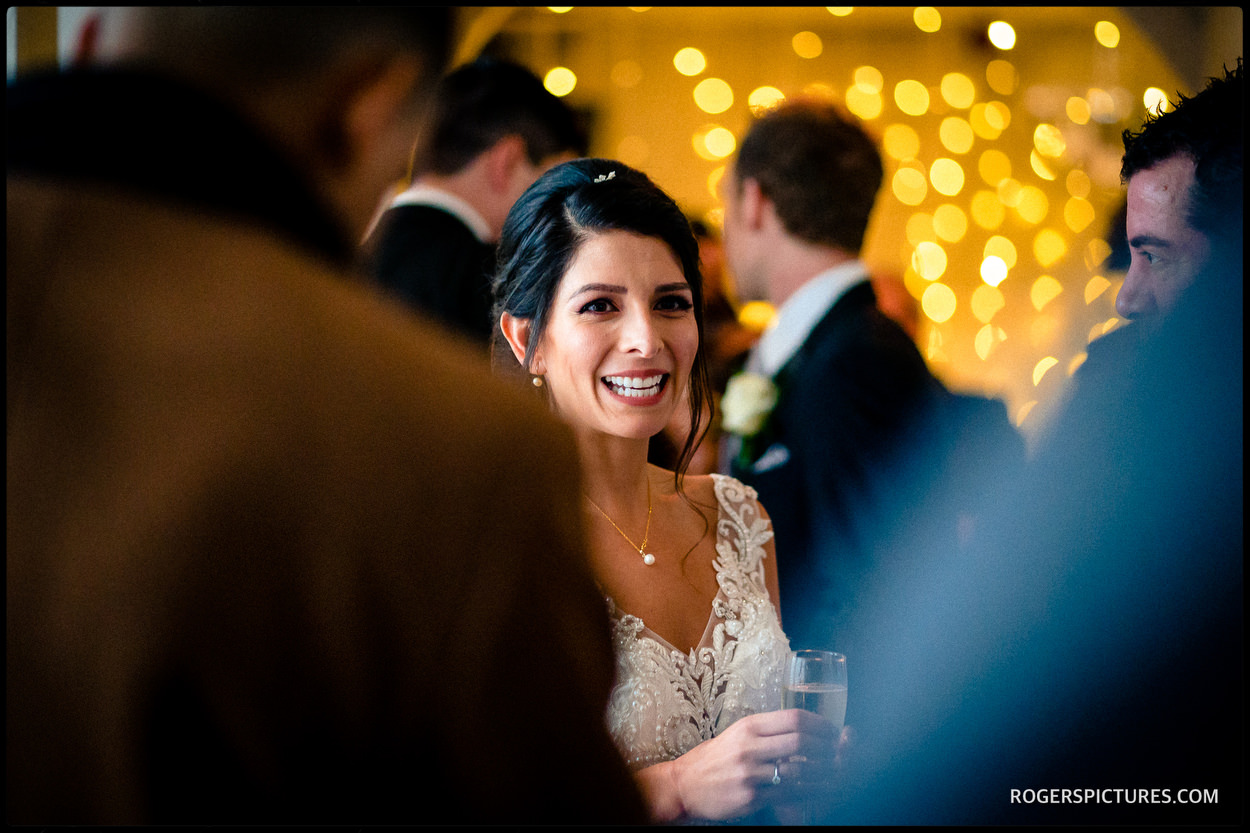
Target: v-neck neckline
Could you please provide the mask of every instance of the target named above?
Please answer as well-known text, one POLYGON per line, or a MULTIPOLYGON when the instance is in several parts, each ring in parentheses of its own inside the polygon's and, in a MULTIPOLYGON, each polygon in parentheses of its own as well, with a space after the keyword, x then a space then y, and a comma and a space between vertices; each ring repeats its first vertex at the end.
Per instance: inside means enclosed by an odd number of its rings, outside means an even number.
POLYGON ((698 642, 687 651, 683 651, 657 632, 648 626, 643 618, 629 613, 620 607, 610 595, 605 594, 619 620, 628 617, 638 622, 641 627, 640 635, 650 639, 665 648, 688 656, 696 652, 708 643, 709 635, 713 630, 716 623, 716 603, 724 594, 721 582, 721 569, 717 567, 717 561, 720 556, 719 548, 721 523, 724 518, 724 509, 720 493, 721 482, 718 474, 713 474, 713 488, 717 506, 717 516, 715 526, 715 540, 713 548, 713 566, 716 575, 717 589, 710 602, 707 622, 698 642))

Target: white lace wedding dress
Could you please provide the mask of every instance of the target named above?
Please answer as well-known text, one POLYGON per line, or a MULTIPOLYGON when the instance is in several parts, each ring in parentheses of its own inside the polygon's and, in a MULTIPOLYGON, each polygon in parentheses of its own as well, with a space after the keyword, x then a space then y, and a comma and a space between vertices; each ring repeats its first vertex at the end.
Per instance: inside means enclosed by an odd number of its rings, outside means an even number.
POLYGON ((713 474, 718 509, 715 565, 719 590, 712 604, 708 623, 699 645, 685 653, 649 629, 641 619, 618 609, 612 598, 607 598, 616 659, 616 682, 609 702, 608 723, 617 746, 633 770, 677 758, 700 743, 715 736, 743 716, 781 708, 782 675, 789 646, 764 583, 763 546, 773 535, 770 522, 760 516, 756 491, 731 477, 713 474))

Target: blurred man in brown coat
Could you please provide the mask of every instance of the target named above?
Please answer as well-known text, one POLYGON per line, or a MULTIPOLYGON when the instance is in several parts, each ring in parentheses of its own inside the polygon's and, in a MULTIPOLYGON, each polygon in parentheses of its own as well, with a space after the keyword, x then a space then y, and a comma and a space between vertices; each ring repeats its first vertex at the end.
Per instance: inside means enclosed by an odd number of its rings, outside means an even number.
POLYGON ((363 288, 343 270, 386 183, 398 175, 427 90, 441 70, 450 27, 447 10, 380 7, 110 9, 86 30, 91 67, 12 84, 6 93, 7 217, 7 819, 10 824, 628 822, 642 820, 641 803, 603 725, 612 667, 606 618, 583 558, 573 451, 551 419, 483 377, 479 362, 363 288))

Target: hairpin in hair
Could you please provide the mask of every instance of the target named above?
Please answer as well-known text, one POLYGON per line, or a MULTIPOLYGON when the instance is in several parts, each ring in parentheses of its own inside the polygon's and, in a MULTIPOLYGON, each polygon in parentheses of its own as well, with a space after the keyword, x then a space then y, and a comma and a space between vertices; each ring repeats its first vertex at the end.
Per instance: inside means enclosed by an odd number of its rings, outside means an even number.
POLYGON ((601 175, 595 178, 594 183, 599 183, 607 181, 613 179, 615 176, 615 171, 612 171, 605 175, 601 175))

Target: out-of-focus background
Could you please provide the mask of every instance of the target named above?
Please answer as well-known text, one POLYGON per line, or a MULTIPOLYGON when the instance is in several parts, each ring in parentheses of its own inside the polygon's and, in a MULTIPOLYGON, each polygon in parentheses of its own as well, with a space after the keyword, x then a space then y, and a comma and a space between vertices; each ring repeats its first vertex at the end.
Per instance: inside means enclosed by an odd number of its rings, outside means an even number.
MULTIPOLYGON (((1194 92, 1242 54, 1242 10, 1235 7, 467 7, 459 10, 458 62, 486 53, 510 58, 531 68, 586 118, 593 155, 618 158, 645 171, 692 215, 718 228, 721 208, 716 187, 754 110, 785 96, 809 94, 831 97, 864 120, 883 148, 887 176, 864 256, 875 273, 899 277, 920 313, 916 339, 935 373, 953 388, 1004 398, 1013 422, 1032 440, 1063 401, 1071 375, 1084 359, 1087 343, 1123 323, 1112 306, 1126 265, 1114 251, 1123 192, 1119 179, 1122 130, 1138 128, 1149 110, 1194 92)), ((84 8, 10 7, 7 12, 7 76, 48 63, 67 62, 84 8)), ((738 304, 740 317, 758 328, 768 320, 769 308, 738 304)))

